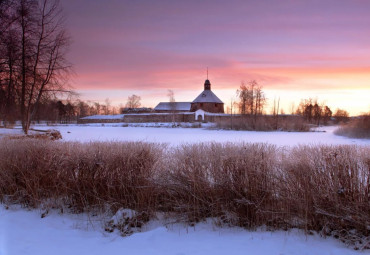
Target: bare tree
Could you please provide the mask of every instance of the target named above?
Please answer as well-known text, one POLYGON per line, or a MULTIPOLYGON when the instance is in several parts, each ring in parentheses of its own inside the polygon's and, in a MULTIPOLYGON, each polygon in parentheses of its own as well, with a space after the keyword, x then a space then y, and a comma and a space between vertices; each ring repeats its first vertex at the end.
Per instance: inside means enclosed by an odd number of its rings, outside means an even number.
POLYGON ((258 83, 254 80, 250 82, 249 83, 249 90, 248 103, 249 111, 251 115, 254 115, 255 95, 255 88, 257 84, 258 83))
POLYGON ((95 113, 93 114, 99 115, 101 111, 101 106, 99 102, 94 102, 95 113))
POLYGON ((233 97, 230 99, 230 124, 232 130, 233 128, 233 108, 235 107, 236 103, 233 97))
POLYGON ((111 114, 114 115, 116 115, 118 111, 117 107, 113 106, 111 110, 111 114))
POLYGON ((260 86, 256 83, 256 86, 254 87, 255 91, 255 113, 254 111, 255 119, 257 115, 261 115, 263 114, 263 110, 266 103, 266 98, 264 92, 262 91, 262 87, 260 86))
POLYGON ((301 100, 301 101, 296 111, 296 114, 299 115, 303 116, 307 122, 317 124, 315 125, 320 125, 321 120, 324 119, 324 123, 328 123, 327 122, 330 118, 332 114, 331 109, 327 106, 326 106, 324 102, 320 103, 319 104, 318 98, 314 100, 310 98, 308 99, 301 100))
POLYGON ((255 80, 251 81, 247 84, 243 82, 242 83, 237 91, 237 96, 239 99, 239 110, 241 114, 246 114, 254 116, 256 119, 257 115, 262 115, 264 107, 266 103, 266 99, 261 87, 255 80))
POLYGON ((105 101, 105 108, 106 106, 105 111, 105 115, 109 115, 110 114, 111 102, 109 98, 106 98, 105 101))
POLYGON ((6 35, 8 39, 7 46, 7 70, 5 70, 8 78, 9 102, 11 101, 17 101, 22 122, 23 132, 28 133, 31 121, 35 115, 42 100, 56 94, 66 92, 66 86, 67 76, 70 70, 70 66, 65 59, 66 51, 69 43, 69 39, 63 27, 63 21, 60 8, 57 0, 15 0, 11 1, 6 1, 12 3, 9 7, 8 12, 12 18, 12 22, 8 22, 6 27, 2 32, 1 36, 6 35), (15 100, 11 97, 17 97, 15 100))
POLYGON ((133 94, 134 95, 129 96, 126 104, 126 108, 139 108, 141 105, 141 97, 137 95, 133 94))
POLYGON ((327 124, 331 117, 332 117, 332 113, 331 109, 327 106, 325 106, 323 112, 323 116, 324 124, 327 124))
POLYGON ((311 122, 313 118, 313 100, 310 98, 308 99, 301 100, 301 101, 297 109, 296 114, 301 115, 307 120, 305 121, 311 122))
POLYGON ((19 50, 16 43, 17 41, 17 36, 16 32, 12 29, 5 34, 3 34, 0 44, 1 49, 0 52, 1 57, 0 82, 0 101, 2 102, 0 106, 4 121, 12 123, 16 117, 16 104, 17 70, 17 63, 19 56, 19 50))
POLYGON ((16 20, 15 15, 15 0, 0 0, 0 119, 4 120, 4 124, 14 122, 16 115, 16 96, 15 98, 16 90, 16 68, 17 60, 19 57, 19 48, 17 44, 19 37, 16 30, 12 27, 16 20))
POLYGON ((317 100, 316 100, 314 104, 312 109, 313 113, 313 118, 316 124, 319 125, 320 125, 320 122, 322 114, 322 109, 319 104, 317 100))
POLYGON ((277 131, 279 124, 279 114, 280 100, 280 96, 276 102, 276 98, 274 98, 273 114, 275 121, 275 128, 277 131))
POLYGON ((80 100, 78 100, 75 107, 77 111, 77 117, 79 118, 84 117, 90 115, 91 115, 91 111, 89 105, 87 103, 80 100))
POLYGON ((245 82, 242 82, 239 89, 237 91, 237 96, 239 99, 239 110, 241 114, 247 114, 247 103, 250 96, 249 95, 249 89, 246 85, 245 82))
POLYGON ((346 110, 337 108, 335 112, 333 116, 334 116, 337 122, 347 122, 349 119, 349 114, 346 110))
POLYGON ((173 90, 168 90, 167 96, 168 96, 170 104, 170 108, 172 116, 172 122, 175 123, 175 119, 176 107, 176 103, 173 90))

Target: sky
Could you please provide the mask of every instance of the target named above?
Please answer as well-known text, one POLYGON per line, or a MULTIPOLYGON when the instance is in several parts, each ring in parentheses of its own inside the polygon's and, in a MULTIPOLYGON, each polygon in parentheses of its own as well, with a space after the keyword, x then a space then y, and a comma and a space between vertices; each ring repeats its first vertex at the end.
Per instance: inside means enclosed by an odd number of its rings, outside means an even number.
POLYGON ((168 101, 167 93, 169 89, 174 91, 176 101, 193 101, 202 90, 208 67, 212 90, 227 105, 236 100, 236 92, 242 81, 256 80, 262 87, 268 99, 267 109, 273 105, 274 99, 279 99, 285 112, 290 113, 292 106, 298 106, 300 100, 311 97, 325 103, 333 109, 340 108, 348 110, 352 116, 370 110, 370 0, 311 0, 307 1, 295 0, 274 1, 270 0, 231 0, 227 1, 189 0, 185 1, 165 0, 148 1, 140 0, 61 0, 66 18, 66 27, 72 39, 68 59, 73 64, 75 73, 71 83, 82 99, 103 102, 107 97, 114 105, 125 104, 129 95, 136 94, 142 97, 142 106, 155 107, 159 101, 168 101))

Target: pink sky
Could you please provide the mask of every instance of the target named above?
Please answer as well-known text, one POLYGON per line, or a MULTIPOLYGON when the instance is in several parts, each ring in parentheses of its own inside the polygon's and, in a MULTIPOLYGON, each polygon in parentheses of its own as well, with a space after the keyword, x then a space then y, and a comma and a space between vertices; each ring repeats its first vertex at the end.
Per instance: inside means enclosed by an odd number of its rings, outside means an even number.
POLYGON ((274 98, 280 97, 284 108, 287 112, 293 102, 296 106, 302 98, 313 97, 325 102, 332 108, 346 108, 352 115, 370 110, 370 2, 365 0, 275 1, 270 0, 252 1, 173 1, 69 0, 63 0, 62 4, 67 18, 67 26, 73 41, 68 57, 74 66, 76 74, 72 84, 84 100, 103 101, 108 97, 115 104, 125 104, 128 96, 134 93, 141 96, 143 105, 153 107, 160 101, 167 101, 167 89, 174 89, 176 101, 191 101, 201 92, 206 75, 206 67, 210 68, 210 78, 214 92, 227 104, 235 96, 235 92, 242 81, 256 80, 263 86, 271 105, 274 98))

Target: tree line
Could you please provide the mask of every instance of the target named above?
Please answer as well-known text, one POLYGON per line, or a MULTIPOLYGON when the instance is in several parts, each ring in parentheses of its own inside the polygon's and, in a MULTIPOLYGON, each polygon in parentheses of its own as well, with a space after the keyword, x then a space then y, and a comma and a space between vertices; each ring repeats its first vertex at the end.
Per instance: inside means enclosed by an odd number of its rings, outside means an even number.
MULTIPOLYGON (((113 106, 108 98, 102 103, 90 101, 84 101, 79 99, 71 100, 46 99, 41 101, 39 104, 38 110, 31 121, 35 121, 33 122, 47 121, 55 123, 71 123, 77 121, 79 118, 94 115, 111 115, 120 114, 124 112, 130 112, 130 109, 134 109, 139 108, 140 104, 136 97, 136 104, 132 104, 129 99, 125 105, 113 106)), ((6 123, 13 125, 14 121, 10 122, 9 121, 6 123)), ((11 117, 14 118, 14 115, 11 117)))
MULTIPOLYGON (((260 116, 266 115, 265 108, 267 104, 267 99, 261 85, 259 85, 257 81, 253 80, 248 82, 242 82, 239 88, 236 92, 237 100, 235 104, 239 112, 239 114, 250 117, 255 120, 260 116)), ((301 116, 306 122, 318 125, 323 124, 327 124, 333 116, 337 122, 347 121, 349 119, 349 115, 347 111, 342 109, 337 109, 334 113, 332 109, 323 102, 320 102, 316 99, 308 98, 310 99, 302 99, 296 110, 293 105, 291 114, 294 115, 301 116)), ((275 99, 273 105, 271 115, 275 117, 279 116, 280 100, 275 99)), ((280 108, 281 114, 285 112, 280 108)), ((234 104, 233 102, 231 108, 234 104)))
MULTIPOLYGON (((91 101, 89 100, 85 101, 78 99, 74 99, 60 100, 56 98, 51 99, 47 98, 42 99, 39 103, 37 111, 33 117, 32 121, 35 122, 46 121, 54 123, 71 123, 76 122, 79 118, 94 115, 110 115, 134 112, 141 106, 141 97, 136 95, 132 95, 128 97, 125 105, 121 104, 118 106, 113 106, 109 98, 105 99, 103 103, 91 101)), ((2 113, 0 120, 4 121, 6 125, 13 125, 20 115, 17 114, 2 113), (5 118, 6 115, 9 118, 5 118)), ((149 107, 144 109, 150 109, 149 107)))

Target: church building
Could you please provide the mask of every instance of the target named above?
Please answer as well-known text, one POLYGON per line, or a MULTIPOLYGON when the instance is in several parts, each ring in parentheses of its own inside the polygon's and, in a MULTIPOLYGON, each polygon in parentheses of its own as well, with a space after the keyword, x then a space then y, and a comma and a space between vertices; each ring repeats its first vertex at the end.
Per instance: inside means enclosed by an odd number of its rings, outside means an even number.
POLYGON ((191 102, 176 102, 172 103, 168 102, 160 102, 154 109, 154 111, 159 112, 169 112, 173 111, 178 112, 194 112, 198 110, 202 110, 206 112, 213 113, 224 113, 224 104, 211 90, 211 82, 207 79, 204 84, 204 91, 197 97, 191 102))
POLYGON ((204 90, 191 104, 190 112, 194 112, 200 109, 206 112, 215 113, 224 113, 224 104, 211 90, 211 84, 209 80, 207 79, 204 84, 204 90))

